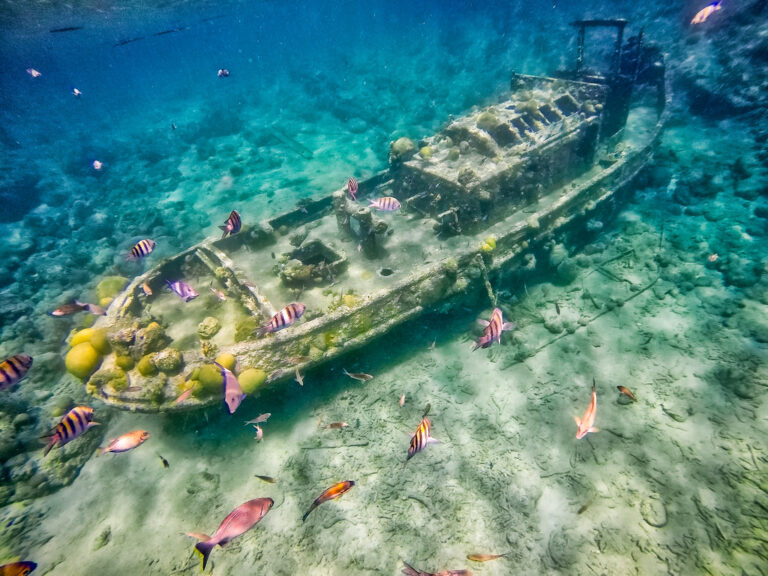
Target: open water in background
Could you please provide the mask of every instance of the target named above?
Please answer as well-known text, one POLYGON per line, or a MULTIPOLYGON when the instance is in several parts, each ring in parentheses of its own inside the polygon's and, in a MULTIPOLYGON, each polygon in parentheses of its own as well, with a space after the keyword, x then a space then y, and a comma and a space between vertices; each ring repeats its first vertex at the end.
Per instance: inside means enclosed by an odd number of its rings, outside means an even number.
MULTIPOLYGON (((397 574, 403 559, 428 572, 469 567, 466 553, 511 551, 510 558, 472 566, 474 573, 767 574, 766 350, 765 229, 750 200, 736 194, 728 178, 713 179, 714 193, 682 207, 667 183, 709 165, 718 175, 741 156, 751 173, 743 187, 766 188, 763 172, 752 157, 749 124, 678 113, 654 171, 620 215, 571 256, 602 260, 629 246, 639 255, 628 267, 650 262, 663 275, 665 289, 533 357, 519 363, 524 337, 511 337, 498 349, 468 353, 473 320, 489 311, 461 309, 404 330, 350 361, 349 368, 377 374, 371 383, 349 383, 334 366, 309 376, 304 387, 290 386, 244 402, 245 413, 273 412, 263 444, 255 444, 250 430, 217 409, 173 417, 117 413, 89 397, 63 367, 64 339, 79 320, 52 318, 45 313, 74 297, 87 299, 103 275, 132 273, 123 256, 140 237, 158 240, 154 262, 213 235, 233 207, 248 221, 259 221, 341 186, 351 174, 362 180, 386 166, 389 142, 405 135, 417 140, 473 106, 493 103, 507 88, 512 71, 540 74, 571 65, 576 55, 571 19, 621 16, 676 56, 687 3, 647 8, 631 2, 409 2, 393 1, 135 3, 85 2, 72 7, 33 2, 0 2, 0 357, 25 352, 35 357, 35 367, 11 398, 0 398, 1 495, 24 493, 25 498, 0 510, 0 564, 21 557, 38 563, 37 574, 165 574, 198 572, 187 531, 212 533, 227 513, 249 498, 273 496, 277 507, 251 532, 211 556, 216 574, 397 574), (108 438, 137 427, 150 430, 153 439, 131 454, 89 460, 72 485, 50 493, 25 455, 41 432, 58 422, 50 413, 60 396, 90 404, 105 415, 108 438), (427 402, 432 403, 434 435, 442 441, 399 470, 413 428, 427 402), (583 414, 593 375, 602 386, 597 425, 604 431, 576 445, 572 415, 583 414), (302 526, 299 517, 322 488, 350 476, 359 482, 355 489, 302 526), (343 451, 316 450, 317 421, 349 420, 343 451), (630 413, 613 392, 622 382, 642 398, 630 413), (252 474, 275 475, 277 485, 261 484, 252 474), (706 259, 714 253, 729 263, 715 266, 706 259), (407 392, 406 416, 396 403, 407 392), (275 130, 300 144, 288 147, 275 130), (172 463, 165 471, 157 454, 172 463)), ((544 270, 528 285, 499 287, 504 308, 519 311, 521 324, 550 320, 554 301, 569 302, 569 289, 544 270)))

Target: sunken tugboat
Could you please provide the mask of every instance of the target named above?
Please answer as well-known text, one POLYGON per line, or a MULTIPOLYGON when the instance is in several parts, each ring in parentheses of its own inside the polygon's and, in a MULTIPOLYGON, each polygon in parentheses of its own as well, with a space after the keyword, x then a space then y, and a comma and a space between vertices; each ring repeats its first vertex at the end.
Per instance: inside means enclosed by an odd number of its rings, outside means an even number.
POLYGON ((650 160, 660 140, 668 94, 665 89, 663 60, 657 50, 643 42, 642 33, 623 42, 625 20, 577 21, 578 56, 575 68, 548 78, 515 74, 501 103, 471 111, 447 124, 440 132, 417 143, 403 137, 390 145, 390 168, 358 184, 353 179, 343 188, 262 223, 244 222, 240 232, 202 242, 165 261, 130 282, 94 326, 105 331, 111 350, 87 381, 87 390, 113 405, 139 411, 181 410, 223 402, 225 393, 236 399, 364 346, 395 327, 424 313, 486 291, 491 298, 494 279, 523 267, 527 253, 557 232, 580 226, 630 184, 650 160), (613 34, 603 73, 585 66, 586 36, 613 34), (200 297, 181 298, 163 287, 182 278, 200 297), (240 387, 223 389, 235 374, 240 387))

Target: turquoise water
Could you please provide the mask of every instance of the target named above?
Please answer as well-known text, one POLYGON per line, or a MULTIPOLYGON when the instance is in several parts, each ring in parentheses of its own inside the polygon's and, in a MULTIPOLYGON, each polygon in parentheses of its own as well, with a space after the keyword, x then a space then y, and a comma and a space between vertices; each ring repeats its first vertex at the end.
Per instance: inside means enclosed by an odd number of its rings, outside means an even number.
POLYGON ((75 298, 97 302, 96 286, 107 275, 130 277, 208 237, 215 237, 230 210, 237 208, 246 224, 261 221, 342 187, 351 174, 361 181, 386 168, 389 143, 405 135, 415 140, 435 134, 451 117, 500 100, 514 71, 539 75, 571 64, 576 53, 571 19, 624 16, 662 46, 671 72, 691 57, 706 67, 708 36, 688 37, 689 3, 658 7, 492 3, 320 2, 166 3, 160 8, 104 3, 65 7, 5 2, 0 11, 0 181, 2 244, 0 251, 0 356, 33 355, 34 365, 19 387, 0 391, 0 564, 19 559, 37 562, 36 574, 182 574, 201 570, 189 532, 213 533, 228 513, 250 498, 273 497, 275 506, 256 527, 210 555, 213 574, 398 574, 404 561, 429 572, 467 568, 478 574, 765 574, 768 561, 766 407, 766 184, 759 115, 716 114, 692 104, 682 80, 675 83, 672 118, 654 162, 612 214, 568 235, 557 235, 536 252, 530 271, 499 279, 493 287, 506 317, 519 325, 488 350, 470 350, 493 306, 485 298, 438 309, 341 359, 304 374, 304 386, 288 380, 246 399, 233 417, 221 405, 174 415, 125 413, 93 397, 63 366, 69 332, 91 321, 83 314, 57 319, 46 313, 75 298), (78 403, 92 406, 101 425, 42 460, 39 437, 58 423, 64 410, 78 403), (437 440, 403 467, 408 443, 427 406, 437 440), (96 448, 135 428, 152 436, 132 452, 96 457, 96 448), (593 377, 597 386, 597 432, 577 441, 574 417, 584 414, 593 377), (302 523, 301 516, 323 489, 348 478, 357 484, 339 500, 323 504, 302 523), (158 241, 148 263, 127 262, 124 255, 143 237, 158 241), (271 412, 261 441, 244 421, 271 412), (473 553, 510 554, 480 565, 466 558, 473 553), (341 369, 375 375, 366 383, 346 378, 341 369), (633 390, 636 404, 618 394, 617 384, 633 390), (350 425, 342 431, 323 427, 341 420, 350 425))

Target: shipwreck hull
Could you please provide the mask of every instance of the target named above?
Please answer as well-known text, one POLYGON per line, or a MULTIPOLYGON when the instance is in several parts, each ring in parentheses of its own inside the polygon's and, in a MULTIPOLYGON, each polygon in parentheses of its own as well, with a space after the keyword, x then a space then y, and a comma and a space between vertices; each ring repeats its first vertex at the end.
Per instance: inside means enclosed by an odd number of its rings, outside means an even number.
POLYGON ((136 411, 185 410, 222 402, 221 389, 203 380, 199 369, 224 352, 237 358, 239 374, 249 370, 249 380, 257 379, 257 388, 292 379, 297 371, 309 370, 373 342, 396 326, 485 289, 493 302, 493 279, 525 265, 524 256, 544 241, 592 213, 623 190, 650 161, 661 136, 667 113, 648 105, 631 117, 627 131, 600 142, 601 111, 606 93, 603 85, 549 78, 515 76, 510 99, 455 120, 440 133, 421 142, 421 154, 393 159, 390 169, 359 183, 358 200, 395 195, 404 206, 399 214, 381 215, 350 199, 345 188, 224 239, 203 242, 160 264, 132 281, 95 326, 106 329, 114 352, 105 357, 99 370, 87 382, 87 390, 110 404, 136 411), (252 332, 291 300, 307 303, 305 318, 278 333, 257 337, 252 332), (202 296, 186 304, 162 290, 165 280, 181 278, 197 286, 202 296), (227 294, 224 303, 207 291, 208 284, 227 294), (191 387, 193 394, 178 404, 175 399, 191 387), (147 282, 155 296, 147 297, 141 287, 147 282), (167 355, 181 356, 178 362, 164 362, 167 355))

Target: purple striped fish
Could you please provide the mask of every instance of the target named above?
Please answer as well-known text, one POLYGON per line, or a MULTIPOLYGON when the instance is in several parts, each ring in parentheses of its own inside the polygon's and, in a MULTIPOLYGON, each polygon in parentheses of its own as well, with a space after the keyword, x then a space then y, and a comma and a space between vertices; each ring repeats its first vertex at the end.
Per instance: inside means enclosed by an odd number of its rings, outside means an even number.
POLYGON ((349 194, 353 201, 357 201, 356 195, 359 187, 358 183, 354 177, 350 177, 348 181, 348 190, 349 194))
POLYGON ((272 317, 268 324, 256 331, 256 335, 259 336, 281 330, 291 325, 302 316, 307 307, 302 303, 292 303, 285 307, 272 317))
POLYGON ((232 210, 224 225, 218 226, 223 232, 222 238, 225 238, 239 232, 242 224, 240 214, 236 210, 232 210))
POLYGON ((0 365, 0 391, 13 386, 22 380, 27 373, 33 362, 32 357, 24 354, 18 354, 5 359, 0 365))
POLYGON ((436 443, 438 441, 431 437, 431 421, 425 416, 420 423, 410 441, 406 462, 416 454, 421 451, 430 443, 436 443))
POLYGON ((137 244, 132 247, 127 259, 132 260, 136 260, 145 257, 151 253, 155 249, 156 244, 153 240, 149 239, 141 239, 137 244))
POLYGON ((375 200, 369 200, 369 207, 374 208, 380 211, 390 212, 398 210, 401 206, 400 202, 394 197, 387 196, 387 197, 380 198, 375 200))
POLYGON ((515 329, 517 323, 503 323, 502 312, 499 308, 495 308, 492 313, 490 321, 478 320, 485 328, 483 335, 477 340, 472 349, 473 351, 479 348, 488 348, 495 342, 501 343, 501 335, 503 331, 507 331, 515 329))
POLYGON ((198 297, 197 291, 184 281, 178 281, 172 282, 165 280, 168 287, 176 294, 186 302, 198 297))
POLYGON ((94 426, 99 425, 97 422, 92 422, 93 414, 93 409, 87 406, 77 406, 69 411, 63 418, 48 437, 48 442, 44 450, 44 456, 48 454, 53 447, 57 444, 61 447, 81 435, 94 426))

